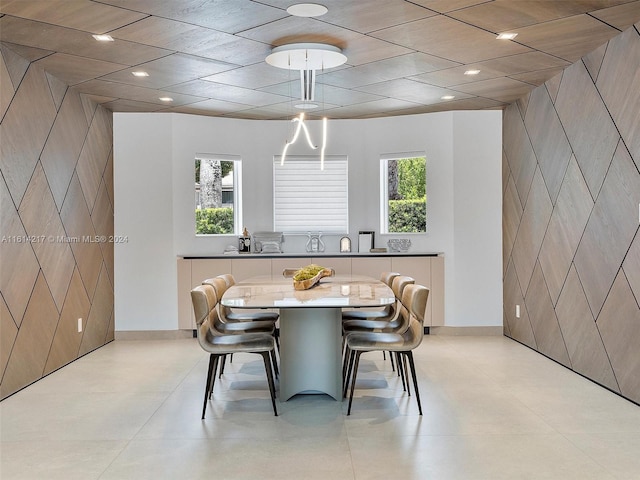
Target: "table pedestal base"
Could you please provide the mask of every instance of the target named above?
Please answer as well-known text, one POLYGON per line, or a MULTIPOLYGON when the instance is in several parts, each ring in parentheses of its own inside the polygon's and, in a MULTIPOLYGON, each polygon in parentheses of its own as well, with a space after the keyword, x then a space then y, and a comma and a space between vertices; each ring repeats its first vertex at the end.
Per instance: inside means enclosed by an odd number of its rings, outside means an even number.
POLYGON ((279 399, 284 402, 298 393, 326 393, 338 401, 342 400, 341 344, 342 340, 341 308, 280 308, 280 378, 279 399))

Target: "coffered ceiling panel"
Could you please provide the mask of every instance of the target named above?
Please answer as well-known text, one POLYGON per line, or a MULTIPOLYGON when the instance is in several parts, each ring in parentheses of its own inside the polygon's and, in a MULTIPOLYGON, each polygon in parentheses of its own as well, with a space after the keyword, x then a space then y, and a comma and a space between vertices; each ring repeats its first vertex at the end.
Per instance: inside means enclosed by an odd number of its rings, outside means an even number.
POLYGON ((124 69, 128 66, 100 60, 88 59, 84 57, 60 53, 56 53, 38 60, 37 64, 66 84, 70 86, 124 69))
POLYGON ((471 63, 531 51, 527 47, 511 41, 497 41, 495 34, 444 16, 436 16, 375 32, 371 35, 381 39, 407 46, 413 49, 462 63, 471 63), (473 44, 473 48, 468 47, 473 44))
MULTIPOLYGON (((243 0, 220 0, 205 2, 198 0, 160 1, 156 0, 100 0, 104 3, 160 17, 183 21, 183 22, 212 28, 229 33, 237 33, 265 23, 269 23, 288 15, 283 9, 272 8, 263 4, 269 2, 258 2, 243 0)), ((284 8, 292 3, 288 2, 284 8)))
POLYGON ((15 16, 90 32, 98 34, 105 33, 122 26, 132 23, 145 17, 147 15, 126 9, 116 8, 89 0, 27 0, 3 0, 0 6, 0 12, 15 16))
POLYGON ((171 0, 7 0, 0 5, 0 40, 29 60, 41 59, 42 66, 113 111, 161 111, 244 118, 278 119, 292 115, 281 110, 279 99, 244 94, 241 102, 221 89, 193 91, 179 86, 199 80, 286 96, 291 103, 300 99, 300 89, 287 87, 300 74, 271 67, 264 60, 273 47, 294 43, 325 43, 341 48, 348 59, 345 65, 318 73, 318 80, 344 90, 325 102, 326 116, 338 118, 364 118, 463 109, 502 108, 521 92, 527 92, 548 80, 569 64, 592 51, 640 19, 640 0, 517 0, 365 0, 359 1, 325 0, 329 12, 319 17, 297 17, 286 13, 293 0, 171 0), (406 106, 406 97, 393 97, 404 89, 375 92, 380 98, 363 99, 359 87, 393 80, 416 80, 433 87, 447 87, 455 100, 435 102, 431 97, 406 106), (98 44, 90 35, 96 33, 109 33, 115 41, 98 44), (508 30, 519 34, 514 40, 496 40, 497 33, 508 30), (149 68, 149 77, 134 77, 130 72, 149 68), (481 70, 477 76, 463 75, 469 69, 481 70), (174 99, 163 105, 158 97, 170 97, 174 99), (348 106, 367 103, 356 109, 348 106))

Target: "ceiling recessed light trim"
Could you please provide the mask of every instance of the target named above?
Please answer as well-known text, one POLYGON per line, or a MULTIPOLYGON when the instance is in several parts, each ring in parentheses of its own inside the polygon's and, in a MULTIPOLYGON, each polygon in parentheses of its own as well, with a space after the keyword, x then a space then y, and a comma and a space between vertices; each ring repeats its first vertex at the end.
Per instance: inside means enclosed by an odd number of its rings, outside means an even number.
POLYGON ((506 32, 498 34, 496 38, 500 40, 512 40, 519 34, 512 32, 506 32))
POLYGON ((441 97, 442 100, 451 100, 455 98, 455 96, 451 95, 446 95, 441 97))
POLYGON ((165 102, 173 102, 173 98, 169 97, 159 97, 159 100, 165 102))
POLYGON ((95 40, 103 42, 113 42, 114 40, 110 35, 106 34, 93 34, 92 36, 95 40))
POLYGON ((131 74, 137 77, 147 77, 150 75, 145 71, 132 71, 131 74))
POLYGON ((464 75, 475 76, 473 75, 477 75, 482 71, 478 69, 471 69, 464 72, 464 75))
POLYGON ((295 108, 303 110, 309 110, 318 108, 320 106, 316 103, 310 102, 301 102, 303 103, 294 104, 295 108))
POLYGON ((290 15, 300 17, 316 17, 321 16, 327 13, 328 11, 327 7, 319 4, 309 3, 301 3, 292 5, 286 10, 290 15))

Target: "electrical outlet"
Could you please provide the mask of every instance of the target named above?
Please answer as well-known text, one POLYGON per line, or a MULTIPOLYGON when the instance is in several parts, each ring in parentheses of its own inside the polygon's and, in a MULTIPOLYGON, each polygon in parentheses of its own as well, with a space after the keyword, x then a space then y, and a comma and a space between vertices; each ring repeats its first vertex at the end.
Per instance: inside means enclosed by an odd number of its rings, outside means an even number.
POLYGON ((516 317, 516 318, 520 318, 520 305, 516 305, 515 313, 516 317))
POLYGON ((82 332, 83 328, 82 318, 78 318, 77 321, 77 329, 78 333, 82 332))

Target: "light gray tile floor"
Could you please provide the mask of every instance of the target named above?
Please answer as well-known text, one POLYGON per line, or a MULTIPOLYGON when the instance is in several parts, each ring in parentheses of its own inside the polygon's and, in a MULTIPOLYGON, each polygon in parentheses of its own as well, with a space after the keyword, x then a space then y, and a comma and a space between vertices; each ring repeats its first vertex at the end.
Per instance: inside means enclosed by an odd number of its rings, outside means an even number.
POLYGON ((261 356, 237 354, 217 384, 204 421, 200 417, 208 357, 194 340, 140 341, 114 341, 0 402, 0 479, 27 479, 297 479, 437 479, 582 479, 640 479, 640 408, 508 338, 427 336, 415 352, 424 416, 419 416, 414 396, 404 394, 400 380, 380 353, 364 354, 351 416, 346 416, 346 404, 322 395, 297 396, 286 402, 277 402, 280 416, 273 416, 261 356))

